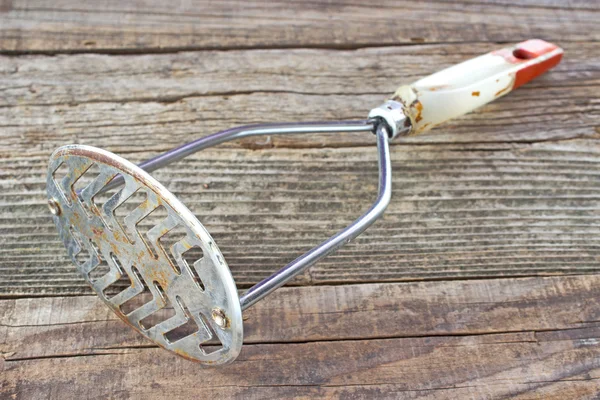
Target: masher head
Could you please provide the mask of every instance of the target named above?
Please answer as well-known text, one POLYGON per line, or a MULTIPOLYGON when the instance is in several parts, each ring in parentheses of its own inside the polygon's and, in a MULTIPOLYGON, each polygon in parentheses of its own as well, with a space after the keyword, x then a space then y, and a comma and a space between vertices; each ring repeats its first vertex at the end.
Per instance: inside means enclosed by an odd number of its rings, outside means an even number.
POLYGON ((235 284, 224 258, 211 236, 198 220, 175 196, 143 170, 121 157, 94 147, 79 145, 69 145, 58 149, 51 155, 47 178, 47 190, 53 218, 68 254, 84 278, 103 301, 124 321, 140 333, 160 346, 188 359, 211 365, 223 364, 234 360, 240 352, 243 339, 243 326, 239 299, 235 284), (102 190, 119 174, 124 180, 124 185, 111 193, 102 190))

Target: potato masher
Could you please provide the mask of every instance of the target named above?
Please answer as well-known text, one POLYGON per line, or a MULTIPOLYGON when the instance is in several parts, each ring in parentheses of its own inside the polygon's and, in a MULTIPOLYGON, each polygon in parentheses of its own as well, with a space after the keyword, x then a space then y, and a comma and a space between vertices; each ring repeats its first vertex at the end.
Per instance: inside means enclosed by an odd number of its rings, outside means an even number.
POLYGON ((469 60, 398 89, 391 99, 371 111, 365 120, 349 121, 262 124, 237 127, 195 140, 137 165, 105 150, 83 145, 69 145, 58 148, 50 158, 47 179, 48 203, 60 236, 74 264, 99 297, 125 322, 158 345, 179 355, 206 365, 218 365, 233 361, 239 354, 243 340, 242 311, 246 309, 321 259, 355 238, 383 214, 391 198, 391 171, 389 141, 401 136, 420 134, 449 119, 462 115, 507 93, 558 64, 563 54, 562 49, 541 40, 534 39, 469 60), (231 140, 257 135, 316 133, 334 133, 339 132, 375 132, 378 151, 379 183, 377 200, 365 213, 350 225, 240 295, 222 254, 205 228, 187 208, 148 173, 200 150, 231 140), (109 294, 111 286, 124 280, 130 285, 116 294, 109 294), (140 227, 149 223, 151 214, 159 218, 145 230, 140 227))

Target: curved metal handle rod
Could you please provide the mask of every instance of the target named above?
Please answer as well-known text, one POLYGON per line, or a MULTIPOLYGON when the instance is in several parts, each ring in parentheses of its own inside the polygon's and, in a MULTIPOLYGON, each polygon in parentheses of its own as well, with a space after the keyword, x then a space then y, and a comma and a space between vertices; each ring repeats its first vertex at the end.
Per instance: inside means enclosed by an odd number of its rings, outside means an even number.
MULTIPOLYGON (((175 148, 141 163, 138 166, 148 172, 156 170, 176 161, 180 160, 196 152, 228 141, 252 136, 282 134, 323 133, 364 132, 372 132, 375 128, 375 123, 371 120, 359 120, 355 121, 334 121, 294 123, 280 123, 249 125, 236 127, 222 131, 193 141, 175 148)), ((123 184, 123 177, 116 177, 113 181, 104 188, 102 192, 115 188, 123 184)))
MULTIPOLYGON (((222 131, 196 140, 159 155, 138 165, 141 168, 149 172, 158 169, 171 163, 182 159, 196 152, 227 141, 252 136, 282 134, 319 133, 366 132, 376 130, 379 172, 379 187, 377 199, 367 212, 344 229, 285 266, 274 274, 268 277, 249 289, 240 297, 240 301, 242 310, 246 309, 314 264, 319 260, 335 251, 358 236, 381 216, 388 205, 391 197, 391 167, 389 153, 389 132, 386 124, 371 120, 345 121, 266 124, 241 126, 222 131)), ((123 184, 122 177, 117 177, 101 191, 117 187, 123 184)))
POLYGON ((384 123, 380 123, 377 127, 376 135, 377 139, 379 175, 379 182, 378 197, 369 210, 350 225, 327 240, 296 259, 272 275, 266 278, 249 289, 240 297, 242 311, 246 309, 308 268, 319 260, 335 251, 355 238, 365 230, 381 216, 389 204, 391 197, 391 165, 389 149, 389 140, 388 129, 384 123))

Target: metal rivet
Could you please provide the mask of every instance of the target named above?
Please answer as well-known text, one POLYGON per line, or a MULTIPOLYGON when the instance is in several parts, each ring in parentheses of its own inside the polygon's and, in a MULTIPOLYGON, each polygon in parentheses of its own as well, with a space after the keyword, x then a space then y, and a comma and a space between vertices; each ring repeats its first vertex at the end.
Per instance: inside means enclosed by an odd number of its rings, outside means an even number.
POLYGON ((213 319, 218 326, 222 328, 226 328, 228 325, 228 320, 223 310, 219 308, 214 308, 211 313, 211 315, 213 319))
POLYGON ((58 203, 55 199, 49 199, 48 202, 48 206, 51 213, 56 216, 60 215, 61 211, 60 207, 58 203))

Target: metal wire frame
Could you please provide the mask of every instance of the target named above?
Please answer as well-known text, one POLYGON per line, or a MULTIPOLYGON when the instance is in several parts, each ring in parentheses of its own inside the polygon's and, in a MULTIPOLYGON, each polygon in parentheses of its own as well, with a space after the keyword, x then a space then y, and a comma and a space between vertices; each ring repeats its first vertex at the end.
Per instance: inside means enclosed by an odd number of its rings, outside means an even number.
MULTIPOLYGON (((286 265, 272 275, 264 279, 243 293, 240 298, 241 309, 245 310, 320 260, 351 241, 369 227, 383 214, 391 199, 391 166, 389 150, 390 131, 386 124, 376 119, 367 120, 323 122, 285 123, 240 126, 219 132, 196 140, 171 150, 139 164, 138 166, 148 172, 156 170, 176 161, 180 160, 196 152, 228 141, 251 136, 267 135, 325 133, 360 132, 375 132, 378 152, 379 184, 378 195, 375 201, 367 211, 344 229, 286 265)), ((105 187, 104 191, 122 185, 123 181, 118 178, 105 187)))

